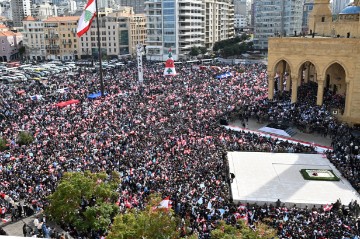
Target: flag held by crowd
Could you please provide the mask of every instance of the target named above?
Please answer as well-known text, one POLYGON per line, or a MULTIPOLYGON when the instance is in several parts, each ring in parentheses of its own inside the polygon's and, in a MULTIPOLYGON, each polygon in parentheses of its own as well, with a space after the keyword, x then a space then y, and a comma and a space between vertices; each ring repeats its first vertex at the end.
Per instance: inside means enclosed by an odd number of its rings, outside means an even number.
POLYGON ((327 205, 329 204, 325 205, 323 209, 324 209, 325 212, 330 211, 331 211, 331 210, 333 206, 334 205, 327 205))
POLYGON ((39 100, 41 100, 43 98, 42 95, 32 95, 34 96, 30 96, 30 99, 34 101, 39 100))
POLYGON ((79 20, 77 30, 77 36, 80 37, 88 31, 91 25, 93 19, 96 15, 96 5, 95 1, 97 0, 89 0, 79 20))
POLYGON ((167 209, 171 208, 171 201, 169 196, 167 197, 160 202, 158 206, 153 207, 153 210, 159 209, 163 208, 161 209, 167 209))

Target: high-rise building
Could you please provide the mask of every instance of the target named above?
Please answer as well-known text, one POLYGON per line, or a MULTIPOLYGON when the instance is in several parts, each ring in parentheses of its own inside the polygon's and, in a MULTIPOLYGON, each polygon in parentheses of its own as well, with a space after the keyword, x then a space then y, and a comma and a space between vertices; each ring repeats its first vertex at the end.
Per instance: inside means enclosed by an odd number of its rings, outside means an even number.
POLYGON ((339 14, 344 8, 352 2, 354 1, 351 0, 333 0, 332 3, 332 14, 335 15, 339 14))
POLYGON ((171 47, 173 58, 176 60, 189 58, 189 53, 192 47, 206 47, 210 50, 216 41, 227 39, 234 36, 234 10, 232 0, 156 0, 145 2, 145 12, 147 20, 147 60, 164 60, 168 58, 168 52, 171 47))
POLYGON ((234 14, 245 15, 247 14, 247 1, 245 0, 234 0, 234 14))
POLYGON ((267 49, 268 41, 268 37, 294 35, 295 33, 300 34, 302 29, 303 5, 303 0, 275 0, 271 1, 265 0, 256 0, 253 4, 254 9, 253 12, 255 14, 254 19, 254 48, 259 49, 267 49))
POLYGON ((216 42, 234 37, 234 6, 232 0, 204 0, 205 2, 205 47, 211 50, 216 42))
POLYGON ((120 6, 124 7, 127 6, 132 7, 135 13, 136 14, 140 14, 145 12, 145 0, 120 0, 120 6))
POLYGON ((12 20, 12 16, 11 5, 10 1, 4 1, 0 2, 0 16, 3 17, 8 18, 6 19, 12 20))
POLYGON ((247 8, 247 1, 245 0, 234 0, 234 27, 237 29, 239 29, 247 26, 247 19, 248 15, 247 8))
POLYGON ((27 16, 31 16, 31 0, 11 0, 11 6, 12 16, 14 27, 22 27, 22 20, 27 16))
POLYGON ((308 34, 309 32, 308 22, 309 14, 312 10, 314 5, 314 0, 305 0, 303 8, 303 14, 302 27, 302 31, 303 33, 308 34))

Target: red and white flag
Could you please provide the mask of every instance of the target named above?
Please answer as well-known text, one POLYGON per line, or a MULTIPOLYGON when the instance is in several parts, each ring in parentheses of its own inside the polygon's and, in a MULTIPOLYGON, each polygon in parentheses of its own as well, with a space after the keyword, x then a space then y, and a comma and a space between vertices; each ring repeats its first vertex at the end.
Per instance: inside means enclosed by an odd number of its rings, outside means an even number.
POLYGON ((88 31, 91 25, 92 21, 96 14, 96 7, 95 0, 89 0, 79 20, 77 30, 77 36, 80 37, 88 31))
POLYGON ((330 211, 331 211, 331 210, 333 206, 334 205, 330 205, 330 207, 328 204, 323 207, 323 208, 325 212, 330 211))
POLYGON ((157 206, 152 209, 157 209, 162 208, 167 209, 171 208, 171 201, 169 196, 167 197, 160 202, 158 206, 157 206))

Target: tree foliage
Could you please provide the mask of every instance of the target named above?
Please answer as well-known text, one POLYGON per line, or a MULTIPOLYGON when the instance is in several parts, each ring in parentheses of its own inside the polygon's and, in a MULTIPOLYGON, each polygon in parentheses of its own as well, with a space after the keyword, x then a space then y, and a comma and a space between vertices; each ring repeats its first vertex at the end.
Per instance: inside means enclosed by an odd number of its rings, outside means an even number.
POLYGON ((34 138, 30 132, 26 131, 22 131, 18 133, 17 143, 20 145, 27 145, 31 144, 34 140, 34 138))
POLYGON ((220 52, 223 57, 227 57, 237 55, 239 55, 253 49, 253 43, 251 42, 246 42, 250 37, 250 36, 246 34, 242 34, 241 36, 237 36, 237 37, 221 41, 215 43, 213 49, 216 52, 220 52))
POLYGON ((114 172, 110 175, 103 173, 92 173, 88 172, 65 173, 55 192, 49 196, 49 201, 50 203, 46 210, 46 214, 56 222, 70 224, 76 227, 77 230, 81 232, 88 232, 91 230, 106 230, 110 224, 112 219, 117 215, 119 208, 116 204, 118 197, 117 189, 120 182, 118 173, 114 172))
POLYGON ((208 51, 206 47, 199 47, 199 51, 201 55, 202 53, 203 55, 207 53, 207 51, 208 51))
POLYGON ((157 206, 161 200, 161 198, 157 196, 154 197, 152 196, 145 210, 141 211, 138 211, 134 209, 125 214, 121 214, 116 217, 112 226, 109 234, 107 238, 112 239, 138 239, 145 238, 149 239, 154 238, 160 239, 164 238, 178 238, 179 234, 177 227, 179 220, 172 210, 162 209, 154 209, 154 206, 157 206))
POLYGON ((199 53, 199 48, 195 46, 194 46, 192 47, 191 48, 189 54, 189 55, 194 56, 195 56, 199 55, 200 51, 199 53))
POLYGON ((216 229, 211 232, 211 238, 214 239, 266 239, 275 238, 276 234, 275 230, 271 229, 264 224, 259 223, 256 230, 252 229, 246 225, 245 225, 244 221, 240 220, 239 222, 238 220, 239 226, 238 228, 227 224, 223 221, 220 222, 216 229))
POLYGON ((4 138, 0 138, 0 151, 4 151, 4 150, 8 149, 7 142, 4 138))
POLYGON ((21 56, 25 54, 26 48, 25 50, 25 46, 21 46, 19 49, 19 53, 21 56))

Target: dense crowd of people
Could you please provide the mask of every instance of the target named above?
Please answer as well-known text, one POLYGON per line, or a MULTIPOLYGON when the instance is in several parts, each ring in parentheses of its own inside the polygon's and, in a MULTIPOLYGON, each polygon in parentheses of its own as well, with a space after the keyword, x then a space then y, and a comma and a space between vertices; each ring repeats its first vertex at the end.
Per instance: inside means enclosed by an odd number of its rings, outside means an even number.
MULTIPOLYGON (((154 191, 171 198, 175 212, 184 218, 190 219, 191 224, 184 226, 183 234, 196 233, 201 238, 208 238, 215 222, 221 218, 231 222, 246 216, 251 224, 268 216, 274 220, 272 224, 277 227, 281 238, 350 238, 359 235, 359 223, 344 210, 321 212, 315 217, 312 210, 293 208, 286 209, 287 220, 283 220, 284 215, 283 206, 257 206, 252 211, 251 206, 238 208, 231 200, 226 158, 226 151, 246 151, 316 153, 312 146, 295 144, 242 131, 236 132, 228 130, 219 124, 220 119, 230 119, 235 112, 243 120, 253 117, 259 120, 292 122, 295 126, 308 125, 319 131, 324 132, 333 138, 334 151, 326 153, 328 157, 359 192, 359 174, 358 143, 349 133, 351 128, 336 122, 325 107, 312 106, 300 100, 298 104, 290 104, 285 92, 278 102, 268 102, 267 97, 267 83, 266 66, 261 64, 229 66, 218 64, 219 68, 200 68, 185 64, 176 65, 177 77, 163 77, 163 65, 144 63, 144 84, 140 85, 137 80, 137 67, 131 63, 123 67, 104 71, 104 78, 106 97, 93 100, 86 98, 91 93, 98 92, 100 85, 97 73, 82 71, 50 76, 45 85, 36 82, 11 85, 0 85, 0 123, 1 135, 8 143, 10 149, 0 152, 0 191, 8 197, 7 210, 14 208, 23 216, 40 210, 47 205, 46 197, 54 191, 57 183, 65 172, 83 171, 104 172, 118 171, 121 176, 119 206, 122 212, 133 207, 144 208, 144 198, 154 191), (26 146, 17 144, 17 136, 20 131, 27 131, 34 135, 34 142, 26 146), (56 103, 76 98, 81 102, 60 109, 56 103), (223 80, 214 78, 221 71, 231 71, 234 75, 223 80), (30 95, 42 95, 42 100, 30 99, 30 95)), ((299 89, 299 98, 310 99, 303 90, 299 89)))

